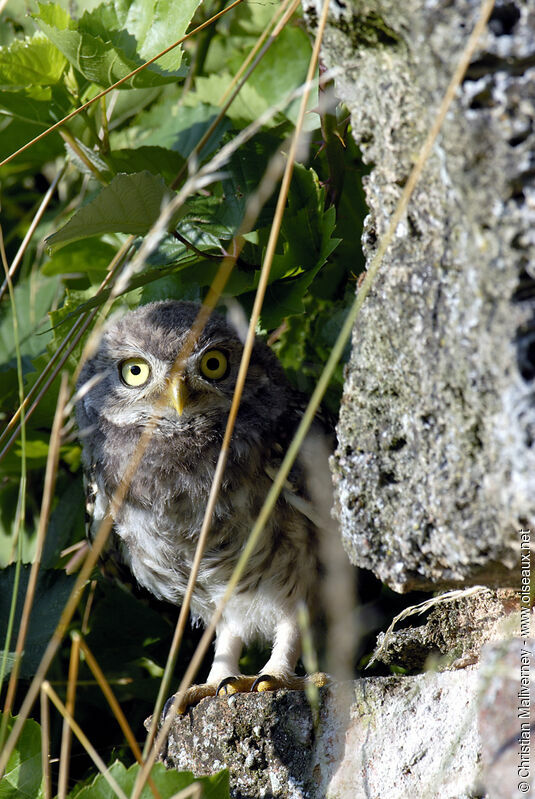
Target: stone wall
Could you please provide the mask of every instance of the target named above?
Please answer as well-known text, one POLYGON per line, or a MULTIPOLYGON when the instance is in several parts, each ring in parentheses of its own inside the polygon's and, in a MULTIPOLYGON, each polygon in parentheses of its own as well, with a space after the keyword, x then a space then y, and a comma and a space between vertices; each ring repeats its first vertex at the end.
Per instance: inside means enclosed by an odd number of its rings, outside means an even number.
MULTIPOLYGON (((356 325, 338 432, 339 445, 334 462, 338 517, 351 561, 370 570, 397 591, 475 584, 518 586, 519 529, 535 524, 535 196, 534 178, 535 52, 533 41, 535 2, 497 2, 490 24, 455 100, 405 216, 356 325)), ((344 67, 335 80, 337 94, 350 108, 352 132, 371 171, 364 184, 370 212, 365 225, 364 244, 368 259, 385 229, 479 11, 480 1, 355 0, 334 5, 321 56, 327 67, 344 67)), ((305 12, 313 30, 319 3, 305 0, 305 12)))

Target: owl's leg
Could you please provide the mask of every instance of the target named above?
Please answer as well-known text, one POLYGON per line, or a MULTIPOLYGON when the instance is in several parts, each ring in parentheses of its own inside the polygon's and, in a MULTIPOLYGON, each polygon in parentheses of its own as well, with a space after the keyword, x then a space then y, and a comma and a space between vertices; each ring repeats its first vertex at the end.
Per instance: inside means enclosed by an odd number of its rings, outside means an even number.
POLYGON ((295 690, 303 690, 310 681, 318 687, 322 687, 328 683, 329 679, 327 675, 321 672, 303 677, 295 676, 295 667, 301 651, 301 637, 296 618, 288 616, 282 618, 276 626, 273 646, 271 655, 261 672, 252 685, 251 690, 261 692, 283 688, 295 690))
MULTIPOLYGON (((194 706, 204 698, 217 695, 219 686, 229 678, 233 681, 240 678, 235 677, 239 672, 238 664, 243 644, 242 639, 234 633, 226 623, 222 621, 217 630, 213 663, 206 683, 193 685, 186 691, 182 700, 178 707, 176 712, 181 715, 185 713, 189 707, 194 706)), ((241 686, 234 690, 250 690, 250 685, 246 688, 241 686)), ((173 697, 168 702, 166 707, 172 703, 173 697)))

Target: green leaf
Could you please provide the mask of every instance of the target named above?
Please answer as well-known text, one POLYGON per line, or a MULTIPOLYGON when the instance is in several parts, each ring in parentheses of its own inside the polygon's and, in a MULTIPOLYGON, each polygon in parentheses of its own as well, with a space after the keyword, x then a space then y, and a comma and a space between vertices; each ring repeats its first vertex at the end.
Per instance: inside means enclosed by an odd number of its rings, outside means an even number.
POLYGON ((97 238, 87 238, 64 245, 60 251, 54 253, 41 269, 41 273, 48 276, 78 273, 87 274, 92 283, 100 283, 104 277, 111 261, 117 252, 117 247, 97 238))
MULTIPOLYGON (((15 288, 15 304, 17 309, 18 331, 22 355, 34 357, 43 352, 52 338, 47 313, 59 289, 59 279, 55 277, 47 277, 33 271, 26 280, 22 280, 15 288)), ((7 362, 15 356, 13 313, 11 305, 6 305, 4 312, 0 318, 0 361, 7 362)))
POLYGON ((121 585, 102 581, 100 589, 104 596, 100 599, 91 616, 91 627, 87 642, 92 651, 99 653, 99 663, 104 670, 115 672, 123 669, 125 663, 138 660, 142 656, 147 654, 145 647, 169 636, 171 631, 169 626, 155 610, 138 600, 121 585))
MULTIPOLYGON (((222 771, 210 777, 196 777, 190 772, 179 772, 171 770, 166 770, 162 763, 158 763, 153 766, 150 774, 162 799, 170 799, 177 793, 195 782, 201 783, 203 790, 202 795, 204 799, 229 799, 229 784, 228 771, 222 771)), ((127 795, 131 795, 140 767, 138 763, 127 769, 120 761, 115 761, 109 769, 110 773, 127 795)), ((76 793, 76 799, 115 799, 115 793, 102 774, 98 775, 92 783, 76 793)), ((153 795, 151 787, 146 784, 141 794, 141 799, 150 799, 153 795)))
MULTIPOLYGON (((23 145, 35 138, 43 129, 44 125, 13 118, 9 119, 2 115, 0 119, 3 123, 0 127, 0 159, 5 159, 23 145)), ((27 166, 37 165, 40 169, 44 163, 64 153, 63 141, 57 136, 48 136, 39 142, 33 145, 11 165, 2 168, 2 173, 10 171, 18 171, 27 166)))
MULTIPOLYGON (((256 119, 269 108, 285 101, 305 81, 311 54, 311 47, 306 33, 298 28, 285 27, 279 34, 226 112, 227 116, 240 125, 244 125, 256 119)), ((195 83, 195 92, 187 95, 184 101, 186 105, 196 105, 199 101, 218 106, 232 79, 241 65, 245 54, 233 49, 227 62, 227 69, 221 69, 205 77, 197 77, 195 83)), ((297 97, 280 110, 267 125, 272 126, 285 119, 295 124, 301 99, 297 97)), ((304 126, 305 131, 319 128, 320 122, 318 113, 311 113, 318 103, 316 90, 311 91, 304 126)))
POLYGON ((122 149, 116 150, 107 158, 115 173, 134 173, 146 170, 153 174, 160 175, 167 181, 171 182, 176 176, 184 163, 184 158, 177 152, 158 146, 142 146, 135 149, 122 149))
MULTIPOLYGON (((19 118, 25 122, 39 125, 44 129, 65 116, 72 110, 71 99, 63 86, 53 88, 47 87, 34 89, 25 93, 21 91, 0 91, 0 105, 13 116, 19 118)), ((35 128, 35 134, 39 133, 39 128, 35 128)))
MULTIPOLYGON (((147 171, 131 174, 120 174, 114 177, 110 184, 102 189, 94 199, 77 211, 61 229, 47 238, 46 243, 52 253, 64 244, 81 239, 106 233, 118 232, 137 235, 145 235, 158 218, 164 201, 171 193, 162 178, 153 175, 147 171)), ((185 206, 176 215, 172 225, 187 211, 185 206)))
POLYGON ((67 62, 62 53, 42 33, 38 32, 33 37, 22 40, 15 40, 9 47, 0 47, 0 88, 23 89, 34 86, 48 86, 60 81, 67 62))
MULTIPOLYGON (((35 673, 45 650, 54 631, 75 581, 75 576, 52 570, 41 570, 39 574, 20 673, 24 679, 31 678, 35 673)), ((2 646, 5 640, 16 567, 13 564, 0 572, 0 641, 2 646)), ((21 570, 14 630, 18 630, 25 594, 29 580, 30 566, 23 566, 21 570)), ((0 799, 2 796, 0 787, 0 799)))
MULTIPOLYGON (((171 102, 168 97, 164 97, 161 101, 153 105, 150 110, 141 114, 136 121, 139 127, 138 140, 139 144, 159 146, 178 152, 183 158, 187 158, 214 120, 219 112, 219 108, 198 101, 193 107, 185 106, 175 101, 171 102)), ((223 118, 201 151, 200 156, 201 161, 214 153, 220 143, 223 136, 231 127, 230 119, 223 118)))
MULTIPOLYGON (((39 724, 31 719, 25 721, 18 741, 8 761, 4 776, 0 782, 0 799, 39 799, 43 794, 43 783, 41 763, 41 734, 39 724)), ((7 724, 8 735, 15 723, 17 717, 9 717, 7 724)))
MULTIPOLYGON (((168 0, 114 0, 114 2, 104 3, 75 21, 59 5, 39 3, 39 12, 35 17, 41 28, 77 70, 89 80, 103 86, 110 85, 165 49, 183 36, 199 3, 199 0, 183 0, 178 4, 168 0)), ((186 73, 181 67, 182 51, 179 46, 139 73, 124 86, 149 87, 172 81, 186 73)))

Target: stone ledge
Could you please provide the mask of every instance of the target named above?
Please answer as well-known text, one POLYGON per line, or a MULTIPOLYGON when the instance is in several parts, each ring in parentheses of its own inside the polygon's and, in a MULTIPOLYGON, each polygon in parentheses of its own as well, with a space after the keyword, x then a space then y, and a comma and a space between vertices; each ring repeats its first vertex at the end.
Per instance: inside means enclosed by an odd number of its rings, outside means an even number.
POLYGON ((319 724, 315 730, 306 697, 300 692, 289 691, 204 700, 185 717, 177 718, 170 732, 165 762, 168 767, 191 770, 199 775, 213 773, 224 767, 230 768, 232 796, 238 799, 265 797, 296 799, 383 797, 404 799, 408 796, 425 796, 443 799, 473 796, 478 777, 479 739, 476 728, 477 671, 464 671, 408 677, 368 678, 322 690, 319 724))
MULTIPOLYGON (((198 775, 211 774, 225 767, 230 769, 231 796, 237 799, 401 799, 412 797, 436 799, 512 799, 516 796, 516 776, 518 718, 517 713, 521 650, 535 652, 535 640, 512 639, 484 646, 480 668, 413 676, 371 677, 321 690, 319 722, 315 729, 307 699, 301 692, 285 691, 204 700, 184 717, 177 717, 171 729, 163 762, 170 768, 191 770, 198 775)), ((532 654, 530 660, 531 684, 535 684, 532 654)), ((535 699, 532 687, 530 696, 532 705, 535 699)))

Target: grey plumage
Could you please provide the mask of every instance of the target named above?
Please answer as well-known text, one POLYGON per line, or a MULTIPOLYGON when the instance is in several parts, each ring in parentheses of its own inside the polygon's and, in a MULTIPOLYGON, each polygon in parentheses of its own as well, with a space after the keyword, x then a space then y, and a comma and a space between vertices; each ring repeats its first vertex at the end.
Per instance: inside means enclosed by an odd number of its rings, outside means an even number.
MULTIPOLYGON (((146 305, 107 325, 95 354, 83 366, 78 387, 91 386, 77 403, 77 419, 83 446, 83 465, 93 487, 92 531, 98 526, 148 423, 156 416, 155 428, 114 523, 113 534, 122 558, 139 582, 159 598, 179 604, 189 575, 229 411, 243 346, 233 328, 218 313, 211 316, 178 377, 170 372, 199 309, 194 303, 166 301, 146 305)), ((221 596, 271 484, 271 479, 303 412, 301 399, 289 384, 275 355, 259 340, 254 347, 222 485, 192 602, 192 614, 206 624, 221 596)), ((206 693, 212 693, 219 680, 237 673, 241 645, 258 637, 275 643, 265 671, 284 682, 293 672, 299 652, 299 635, 295 619, 297 603, 302 600, 311 605, 318 578, 318 530, 287 495, 281 497, 218 628, 216 651, 206 693)), ((296 494, 305 494, 302 469, 297 465, 290 479, 296 494)))

